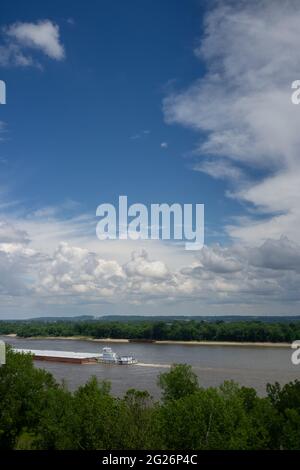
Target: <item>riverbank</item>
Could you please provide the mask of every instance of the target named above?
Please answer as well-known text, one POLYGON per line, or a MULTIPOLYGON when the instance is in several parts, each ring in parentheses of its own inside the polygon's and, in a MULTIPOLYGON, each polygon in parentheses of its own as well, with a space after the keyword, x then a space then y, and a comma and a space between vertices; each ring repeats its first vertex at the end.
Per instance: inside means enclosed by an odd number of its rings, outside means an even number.
POLYGON ((102 338, 95 338, 88 336, 79 336, 81 335, 73 336, 34 336, 24 337, 19 336, 16 334, 9 334, 5 335, 0 335, 0 336, 14 338, 24 339, 28 339, 33 340, 33 339, 40 340, 68 340, 79 341, 77 340, 86 341, 100 342, 107 343, 105 342, 118 343, 129 343, 129 339, 124 339, 102 338))
MULTIPOLYGON (((137 343, 144 344, 169 345, 201 346, 224 346, 251 347, 274 348, 290 348, 292 344, 288 343, 255 342, 222 341, 197 341, 193 340, 189 341, 171 340, 160 340, 151 342, 139 340, 137 343)), ((59 340, 90 341, 102 343, 134 343, 136 342, 128 339, 104 338, 95 338, 87 336, 36 336, 32 337, 27 337, 23 339, 52 340, 59 340)), ((9 334, 7 335, 1 335, 3 336, 19 338, 16 334, 9 334)))
POLYGON ((192 346, 227 346, 250 347, 283 348, 290 348, 292 344, 288 343, 281 343, 259 342, 250 342, 216 341, 175 341, 164 340, 160 341, 155 341, 156 344, 174 344, 192 346))

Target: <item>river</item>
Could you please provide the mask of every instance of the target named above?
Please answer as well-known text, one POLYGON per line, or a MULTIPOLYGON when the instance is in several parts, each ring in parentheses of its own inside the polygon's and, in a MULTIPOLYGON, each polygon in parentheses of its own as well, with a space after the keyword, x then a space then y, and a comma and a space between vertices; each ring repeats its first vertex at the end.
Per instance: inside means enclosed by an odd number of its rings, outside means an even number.
POLYGON ((156 383, 158 374, 168 370, 168 365, 175 363, 184 363, 192 365, 194 371, 199 378, 199 384, 205 387, 219 385, 225 380, 233 380, 242 385, 254 387, 260 395, 265 395, 266 383, 273 383, 277 381, 283 384, 300 377, 300 366, 293 365, 291 361, 292 350, 288 348, 232 346, 199 346, 171 344, 123 343, 102 343, 81 340, 49 339, 27 339, 7 337, 0 337, 6 342, 17 348, 72 351, 81 352, 100 352, 105 345, 111 346, 114 351, 125 354, 132 353, 137 358, 139 362, 147 365, 133 365, 129 366, 96 364, 83 365, 34 361, 36 366, 44 368, 53 374, 58 381, 64 380, 67 386, 72 390, 85 383, 93 374, 100 380, 107 380, 111 382, 113 395, 120 396, 129 388, 136 388, 142 390, 147 390, 157 399, 160 394, 156 383))

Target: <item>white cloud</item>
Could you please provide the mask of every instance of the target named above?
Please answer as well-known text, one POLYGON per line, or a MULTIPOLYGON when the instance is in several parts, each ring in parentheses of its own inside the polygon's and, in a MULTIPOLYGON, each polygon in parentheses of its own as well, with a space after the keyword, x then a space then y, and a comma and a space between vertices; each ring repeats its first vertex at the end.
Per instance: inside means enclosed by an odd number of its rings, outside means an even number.
POLYGON ((168 148, 168 143, 166 142, 161 142, 160 147, 162 148, 166 148, 164 149, 168 148))
POLYGON ((141 131, 132 135, 130 138, 132 140, 139 140, 146 137, 150 135, 151 131, 149 129, 145 129, 141 131))
POLYGON ((18 229, 13 225, 9 222, 3 220, 1 221, 0 222, 0 243, 17 243, 28 244, 29 240, 28 235, 26 231, 18 229))
POLYGON ((116 289, 119 284, 119 280, 124 277, 122 269, 117 262, 112 260, 108 261, 101 259, 94 253, 82 248, 69 246, 67 243, 61 243, 50 259, 41 267, 40 272, 39 281, 36 286, 37 292, 51 294, 66 296, 71 294, 76 295, 97 295, 99 300, 103 297, 111 297, 116 294, 116 289))
POLYGON ((24 67, 31 66, 35 65, 33 60, 31 56, 27 54, 25 55, 22 50, 20 46, 15 44, 9 43, 5 45, 0 45, 0 65, 5 67, 10 66, 19 66, 24 67))
POLYGON ((166 277, 168 273, 168 270, 164 263, 160 261, 150 261, 147 253, 144 249, 142 252, 134 252, 132 255, 132 259, 125 265, 125 269, 126 273, 130 276, 134 276, 134 275, 142 277, 147 277, 155 279, 162 279, 166 277))
POLYGON ((204 247, 199 254, 199 258, 201 262, 201 267, 208 271, 216 273, 230 273, 237 272, 242 270, 242 264, 237 257, 233 256, 230 249, 226 248, 221 248, 218 246, 212 248, 204 247))
POLYGON ((291 82, 299 77, 300 63, 300 51, 298 45, 300 25, 300 3, 289 0, 284 2, 277 0, 270 2, 259 0, 252 2, 239 1, 233 2, 229 1, 219 4, 208 13, 205 20, 205 31, 201 42, 195 51, 197 58, 203 61, 207 71, 203 77, 184 90, 170 94, 164 101, 164 112, 167 123, 178 123, 192 128, 200 134, 201 138, 197 151, 201 160, 194 167, 216 178, 227 178, 237 186, 233 196, 259 210, 266 217, 259 220, 254 217, 236 219, 236 223, 228 227, 229 235, 246 243, 253 243, 286 235, 296 242, 300 228, 299 192, 300 180, 300 161, 299 157, 300 139, 300 107, 291 104, 291 82), (256 169, 266 176, 254 177, 256 169), (246 180, 247 168, 251 169, 251 177, 249 172, 246 180))
POLYGON ((207 174, 212 177, 218 179, 226 179, 239 181, 243 175, 243 171, 229 161, 224 159, 210 159, 208 160, 204 160, 195 164, 193 168, 196 171, 202 172, 207 174))
POLYGON ((267 240, 260 248, 252 248, 249 252, 249 259, 252 265, 254 266, 277 270, 292 270, 300 272, 300 246, 290 241, 287 237, 276 240, 267 240))
POLYGON ((49 20, 40 20, 35 23, 19 22, 2 28, 3 43, 0 47, 0 65, 5 66, 20 66, 24 67, 31 66, 40 66, 39 62, 33 58, 29 51, 33 52, 35 50, 42 52, 50 58, 59 61, 64 59, 65 55, 65 51, 60 39, 60 35, 59 26, 49 20))

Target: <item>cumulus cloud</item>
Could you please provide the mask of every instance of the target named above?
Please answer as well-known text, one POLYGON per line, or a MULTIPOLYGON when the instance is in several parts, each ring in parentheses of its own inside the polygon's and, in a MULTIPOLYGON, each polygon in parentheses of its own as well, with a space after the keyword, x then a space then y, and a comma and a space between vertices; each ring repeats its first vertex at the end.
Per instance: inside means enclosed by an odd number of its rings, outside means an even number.
POLYGON ((19 307, 22 311, 22 298, 30 299, 33 306, 52 305, 66 308, 70 305, 110 305, 118 306, 125 305, 139 306, 142 312, 149 304, 164 310, 167 304, 177 308, 183 304, 188 313, 198 308, 204 313, 221 308, 223 313, 231 313, 232 309, 249 308, 254 306, 256 313, 272 313, 273 309, 286 308, 287 303, 292 311, 297 311, 300 299, 298 286, 300 281, 300 245, 286 238, 269 240, 258 246, 233 245, 226 247, 216 245, 204 247, 200 252, 185 259, 185 265, 177 268, 172 268, 160 260, 153 258, 144 250, 133 252, 129 260, 122 262, 110 253, 109 257, 104 257, 100 254, 87 248, 64 242, 59 243, 54 250, 39 250, 34 248, 27 232, 16 227, 11 223, 1 223, 0 238, 0 290, 2 309, 14 299, 20 299, 19 307))
POLYGON ((268 304, 270 309, 274 308, 273 302, 288 302, 295 301, 299 302, 300 296, 295 290, 300 279, 299 264, 300 246, 284 237, 278 240, 269 240, 256 247, 247 247, 239 245, 235 245, 226 248, 218 245, 204 248, 200 253, 198 262, 189 267, 183 268, 181 273, 190 278, 197 278, 203 288, 199 289, 199 284, 196 290, 207 301, 211 301, 213 297, 216 302, 226 301, 235 304, 245 305, 250 304, 268 304))
POLYGON ((231 273, 241 271, 242 267, 241 263, 236 256, 233 256, 230 249, 226 248, 221 249, 221 247, 217 246, 212 248, 204 247, 201 251, 199 257, 201 263, 201 267, 208 271, 216 273, 231 273))
POLYGON ((101 303, 104 300, 113 304, 124 301, 142 305, 150 301, 171 302, 189 301, 190 303, 202 301, 205 305, 229 303, 239 305, 268 303, 272 307, 272 302, 299 301, 300 295, 295 287, 300 279, 300 246, 286 239, 268 241, 256 248, 235 246, 225 248, 218 245, 205 248, 191 264, 178 270, 171 270, 160 261, 150 260, 146 251, 133 253, 131 260, 122 265, 115 260, 104 260, 98 255, 87 250, 65 244, 61 244, 47 262, 43 262, 36 288, 37 293, 66 296, 71 295, 101 303), (291 253, 296 260, 291 264, 291 253))
POLYGON ((41 261, 43 256, 28 246, 29 242, 28 234, 24 231, 18 229, 10 223, 1 221, 0 226, 0 296, 18 297, 25 294, 29 295, 32 290, 32 283, 28 282, 29 278, 33 279, 35 270, 41 261))
POLYGON ((50 58, 59 61, 64 59, 65 55, 65 51, 60 39, 60 33, 58 25, 49 20, 40 20, 35 23, 23 22, 19 22, 2 28, 2 33, 3 43, 0 47, 0 65, 5 66, 20 66, 24 67, 31 66, 40 66, 39 62, 30 54, 35 50, 41 52, 50 58))
POLYGON ((287 237, 283 237, 279 240, 268 240, 262 244, 262 246, 258 248, 252 248, 249 252, 249 260, 253 266, 261 267, 276 270, 290 270, 300 272, 300 252, 299 245, 290 241, 287 237))
POLYGON ((196 150, 201 161, 194 168, 217 178, 228 178, 237 186, 231 195, 257 209, 265 216, 258 221, 254 216, 236 220, 235 224, 228 226, 228 232, 233 238, 253 244, 266 239, 286 235, 296 242, 300 228, 299 192, 300 178, 300 161, 299 157, 300 139, 300 108, 291 103, 291 83, 299 77, 300 53, 298 46, 300 23, 300 4, 292 0, 267 2, 262 0, 252 2, 238 1, 222 1, 206 15, 202 40, 195 50, 196 57, 204 63, 206 68, 206 74, 186 89, 171 94, 164 99, 165 120, 169 123, 178 123, 194 129, 201 137, 196 150), (264 177, 252 177, 257 169, 264 177), (247 181, 244 172, 248 175, 247 181))
POLYGON ((120 279, 124 277, 123 270, 116 261, 111 260, 107 261, 100 258, 94 253, 92 253, 85 249, 71 246, 66 243, 61 243, 50 259, 40 267, 39 281, 36 286, 37 292, 51 294, 72 295, 97 295, 100 301, 102 297, 109 297, 115 294, 120 279))
POLYGON ((147 277, 155 279, 162 279, 166 277, 168 270, 164 263, 160 261, 150 261, 147 253, 144 249, 141 253, 137 252, 132 253, 132 257, 130 261, 125 265, 125 270, 129 276, 134 276, 147 277))

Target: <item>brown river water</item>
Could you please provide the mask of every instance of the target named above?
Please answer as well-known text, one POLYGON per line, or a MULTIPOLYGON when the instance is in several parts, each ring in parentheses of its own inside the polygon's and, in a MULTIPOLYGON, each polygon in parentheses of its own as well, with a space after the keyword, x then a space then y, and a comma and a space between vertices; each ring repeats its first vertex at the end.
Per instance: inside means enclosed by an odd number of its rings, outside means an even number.
POLYGON ((134 388, 141 390, 147 390, 157 399, 160 394, 156 383, 158 374, 168 370, 168 366, 174 363, 184 363, 192 365, 194 371, 199 378, 199 384, 205 387, 219 385, 225 380, 233 380, 242 385, 254 387, 260 395, 264 395, 267 382, 273 383, 277 381, 283 384, 300 377, 300 365, 296 366, 291 363, 292 348, 230 346, 199 346, 171 344, 123 343, 99 343, 91 341, 56 339, 26 339, 7 337, 0 337, 7 343, 17 348, 70 351, 77 352, 101 352, 103 346, 111 346, 113 350, 121 354, 132 353, 142 365, 117 365, 97 364, 83 365, 34 361, 36 366, 44 368, 53 374, 58 381, 64 380, 68 387, 73 390, 84 383, 94 374, 99 380, 107 380, 111 382, 113 395, 122 396, 127 389, 134 388))

